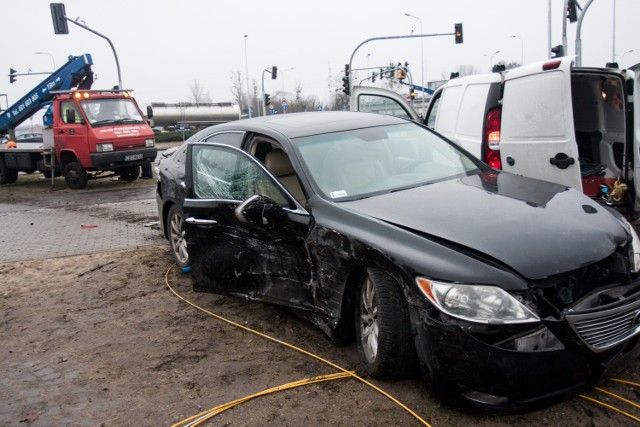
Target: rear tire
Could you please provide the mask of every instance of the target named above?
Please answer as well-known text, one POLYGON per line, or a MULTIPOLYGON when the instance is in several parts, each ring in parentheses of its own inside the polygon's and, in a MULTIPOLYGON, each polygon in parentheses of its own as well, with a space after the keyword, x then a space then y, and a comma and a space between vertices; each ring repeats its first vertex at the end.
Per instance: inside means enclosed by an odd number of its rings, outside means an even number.
POLYGON ((119 175, 124 181, 129 182, 133 182, 137 180, 140 175, 140 167, 138 166, 130 166, 123 168, 119 169, 118 173, 119 175))
POLYGON ((167 233, 170 245, 171 253, 178 267, 183 268, 189 266, 189 256, 187 250, 187 243, 185 239, 184 220, 182 211, 178 205, 173 205, 169 210, 166 221, 167 233))
POLYGON ((70 189, 83 189, 87 188, 88 178, 87 174, 85 170, 79 162, 75 161, 67 164, 64 169, 64 175, 65 181, 67 185, 70 189))
POLYGON ((393 379, 406 377, 417 373, 418 361, 412 336, 408 305, 398 284, 390 277, 380 271, 368 269, 358 288, 355 311, 356 331, 356 341, 360 358, 366 370, 373 378, 382 379, 393 379))
POLYGON ((4 162, 4 157, 0 157, 0 184, 11 184, 16 182, 18 178, 18 171, 16 170, 7 168, 4 162))

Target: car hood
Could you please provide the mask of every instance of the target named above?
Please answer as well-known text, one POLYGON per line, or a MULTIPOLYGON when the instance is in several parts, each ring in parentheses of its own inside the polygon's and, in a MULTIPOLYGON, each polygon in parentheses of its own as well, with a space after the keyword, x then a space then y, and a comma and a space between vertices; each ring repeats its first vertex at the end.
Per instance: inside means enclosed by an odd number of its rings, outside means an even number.
POLYGON ((576 269, 604 259, 615 251, 616 247, 628 241, 627 233, 622 224, 609 210, 575 190, 560 185, 491 170, 484 173, 342 203, 342 207, 386 222, 432 239, 440 240, 485 254, 507 265, 529 279, 540 278, 576 269))

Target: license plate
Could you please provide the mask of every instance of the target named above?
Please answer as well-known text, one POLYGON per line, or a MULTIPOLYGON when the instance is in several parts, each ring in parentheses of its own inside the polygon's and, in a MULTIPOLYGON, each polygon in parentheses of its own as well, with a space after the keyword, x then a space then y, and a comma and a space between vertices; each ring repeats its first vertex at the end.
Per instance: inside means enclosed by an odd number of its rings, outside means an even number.
POLYGON ((132 161, 139 160, 143 158, 143 154, 134 154, 130 155, 126 155, 124 158, 124 161, 132 161))

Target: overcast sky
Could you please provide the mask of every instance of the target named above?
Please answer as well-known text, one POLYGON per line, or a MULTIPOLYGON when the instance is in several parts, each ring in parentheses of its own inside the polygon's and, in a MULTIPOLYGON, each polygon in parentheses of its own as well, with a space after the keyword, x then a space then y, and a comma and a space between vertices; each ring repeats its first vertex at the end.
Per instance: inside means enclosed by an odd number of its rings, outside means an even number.
MULTIPOLYGON (((189 85, 197 80, 209 93, 214 102, 232 102, 231 73, 240 71, 245 83, 247 67, 250 80, 256 80, 260 89, 264 69, 279 66, 278 80, 265 79, 265 92, 291 91, 298 81, 305 95, 315 94, 321 100, 326 100, 342 76, 341 72, 358 45, 369 38, 416 34, 453 33, 455 22, 464 24, 464 43, 456 46, 453 36, 424 38, 422 56, 420 39, 383 40, 367 43, 355 52, 353 68, 386 66, 391 61, 409 62, 414 82, 419 84, 424 71, 425 80, 440 80, 461 65, 471 65, 484 72, 489 70, 490 63, 520 61, 527 63, 545 60, 548 55, 549 2, 552 16, 552 45, 561 44, 563 0, 372 0, 269 0, 220 1, 190 0, 65 0, 67 18, 80 20, 112 41, 119 58, 123 87, 134 90, 139 103, 188 101, 189 85)), ((110 88, 118 83, 115 59, 107 41, 69 22, 69 35, 54 35, 49 0, 0 0, 3 29, 0 44, 0 94, 7 94, 10 106, 35 86, 44 76, 19 76, 16 83, 9 85, 9 67, 21 73, 49 71, 64 64, 69 55, 92 54, 97 79, 93 89, 110 88)), ((614 58, 614 41, 616 60, 626 67, 640 62, 640 0, 594 0, 585 15, 582 30, 583 66, 603 66, 614 58)), ((568 25, 569 54, 575 54, 576 23, 568 25)), ((5 98, 0 96, 0 107, 6 108, 5 98)), ((578 0, 584 7, 589 0, 578 0)))

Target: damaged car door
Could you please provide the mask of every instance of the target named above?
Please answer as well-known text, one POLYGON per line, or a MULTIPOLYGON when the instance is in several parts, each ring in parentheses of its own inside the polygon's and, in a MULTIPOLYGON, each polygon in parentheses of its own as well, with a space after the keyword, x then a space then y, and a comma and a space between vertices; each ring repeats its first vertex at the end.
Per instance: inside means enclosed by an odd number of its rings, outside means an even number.
POLYGON ((309 225, 309 215, 287 192, 262 164, 245 152, 236 148, 219 144, 190 144, 187 155, 187 197, 184 202, 185 231, 195 289, 237 296, 280 304, 302 309, 310 307, 310 267, 306 241, 309 225))

